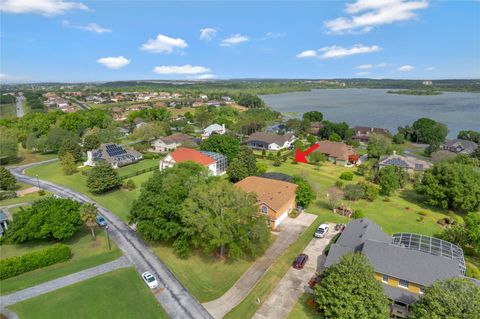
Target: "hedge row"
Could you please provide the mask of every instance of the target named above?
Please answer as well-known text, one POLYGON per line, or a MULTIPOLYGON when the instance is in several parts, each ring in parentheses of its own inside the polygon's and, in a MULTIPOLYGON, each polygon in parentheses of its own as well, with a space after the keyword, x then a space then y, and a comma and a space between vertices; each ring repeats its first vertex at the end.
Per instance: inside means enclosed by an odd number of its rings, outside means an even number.
POLYGON ((137 171, 135 171, 135 172, 120 176, 121 179, 123 180, 140 175, 151 171, 158 170, 160 166, 156 165, 155 166, 148 168, 137 171))
POLYGON ((33 270, 69 260, 72 256, 71 248, 63 244, 56 244, 50 247, 23 255, 4 259, 0 261, 0 280, 2 280, 22 274, 33 270))

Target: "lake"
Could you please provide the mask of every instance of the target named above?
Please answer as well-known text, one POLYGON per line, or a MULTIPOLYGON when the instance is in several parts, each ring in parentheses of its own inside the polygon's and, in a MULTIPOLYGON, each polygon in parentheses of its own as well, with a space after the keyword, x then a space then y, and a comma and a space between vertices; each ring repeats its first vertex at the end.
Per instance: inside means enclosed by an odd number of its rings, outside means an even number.
POLYGON ((446 92, 440 95, 424 96, 388 94, 386 89, 320 89, 307 92, 298 92, 259 96, 276 111, 285 112, 292 112, 292 117, 300 117, 304 112, 315 110, 322 112, 325 119, 335 122, 345 121, 352 126, 371 126, 387 128, 394 134, 399 126, 411 125, 417 119, 423 117, 431 118, 447 125, 450 131, 448 136, 454 139, 460 130, 473 130, 480 131, 480 93, 446 92))

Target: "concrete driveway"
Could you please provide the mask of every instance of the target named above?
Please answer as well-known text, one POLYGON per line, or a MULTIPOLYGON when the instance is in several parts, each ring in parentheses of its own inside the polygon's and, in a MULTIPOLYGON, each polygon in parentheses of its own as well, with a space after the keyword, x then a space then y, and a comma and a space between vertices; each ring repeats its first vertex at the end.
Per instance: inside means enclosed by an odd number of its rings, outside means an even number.
POLYGON ((224 295, 217 299, 203 304, 203 305, 210 313, 215 318, 222 318, 227 313, 241 302, 255 286, 274 262, 291 244, 295 242, 302 233, 313 223, 317 216, 312 214, 302 213, 296 219, 287 218, 283 221, 279 229, 280 233, 275 241, 266 251, 240 278, 224 295))
POLYGON ((316 272, 320 270, 325 261, 324 249, 337 232, 334 230, 335 224, 329 223, 330 229, 326 237, 321 239, 313 238, 303 252, 309 256, 309 259, 302 270, 298 270, 291 267, 267 299, 258 310, 252 318, 255 319, 267 319, 265 318, 277 319, 286 318, 297 302, 300 296, 304 293, 309 280, 315 276, 316 272))

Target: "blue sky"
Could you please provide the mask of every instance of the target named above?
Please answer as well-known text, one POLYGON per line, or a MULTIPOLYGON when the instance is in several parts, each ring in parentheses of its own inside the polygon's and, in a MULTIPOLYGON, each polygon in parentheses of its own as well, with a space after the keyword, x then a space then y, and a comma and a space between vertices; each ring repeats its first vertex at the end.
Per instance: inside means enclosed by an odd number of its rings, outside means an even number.
POLYGON ((0 0, 1 32, 0 81, 7 82, 63 81, 67 82, 144 79, 313 78, 349 78, 356 77, 430 79, 453 78, 480 78, 480 1, 384 0, 265 2, 200 1, 192 2, 46 0, 0 0))

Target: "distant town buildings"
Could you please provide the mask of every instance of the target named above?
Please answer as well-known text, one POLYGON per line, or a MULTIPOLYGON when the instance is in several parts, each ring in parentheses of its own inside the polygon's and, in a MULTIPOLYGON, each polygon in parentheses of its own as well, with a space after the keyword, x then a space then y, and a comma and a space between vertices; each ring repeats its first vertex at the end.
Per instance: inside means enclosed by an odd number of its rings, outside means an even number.
POLYGON ((422 81, 422 84, 426 86, 432 86, 433 84, 434 83, 430 80, 426 80, 422 81))

